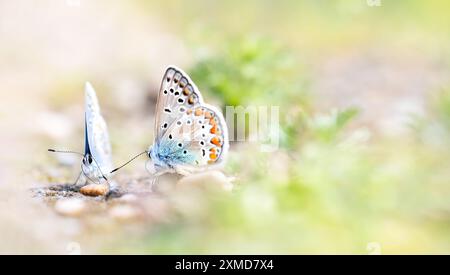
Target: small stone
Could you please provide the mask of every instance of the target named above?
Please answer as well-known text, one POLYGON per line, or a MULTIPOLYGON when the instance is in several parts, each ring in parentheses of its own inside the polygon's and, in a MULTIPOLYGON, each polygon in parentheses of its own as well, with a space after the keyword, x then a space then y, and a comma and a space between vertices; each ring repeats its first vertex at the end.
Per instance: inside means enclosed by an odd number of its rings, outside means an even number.
POLYGON ((56 212, 62 215, 66 216, 70 216, 74 217, 79 216, 84 212, 86 205, 85 207, 85 203, 82 199, 76 198, 72 198, 68 199, 60 199, 56 202, 54 207, 56 212))
POLYGON ((87 196, 101 196, 106 195, 109 190, 108 186, 105 184, 89 184, 80 188, 80 193, 87 196))
POLYGON ((186 176, 179 180, 177 184, 177 189, 184 188, 191 186, 195 186, 205 188, 209 188, 216 189, 227 192, 232 191, 233 187, 232 183, 233 179, 224 175, 222 172, 216 170, 212 171, 208 171, 194 174, 186 176))
POLYGON ((109 212, 112 217, 119 221, 126 222, 124 221, 129 221, 137 219, 140 215, 139 211, 134 207, 129 205, 118 205, 111 208, 109 212))

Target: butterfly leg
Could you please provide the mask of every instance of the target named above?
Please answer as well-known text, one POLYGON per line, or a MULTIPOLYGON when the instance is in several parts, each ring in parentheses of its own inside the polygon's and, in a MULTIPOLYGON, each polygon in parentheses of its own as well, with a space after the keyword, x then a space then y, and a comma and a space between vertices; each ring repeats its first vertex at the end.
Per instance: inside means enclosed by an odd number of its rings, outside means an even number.
POLYGON ((71 185, 72 186, 76 186, 80 179, 82 174, 82 171, 80 171, 76 179, 71 185))

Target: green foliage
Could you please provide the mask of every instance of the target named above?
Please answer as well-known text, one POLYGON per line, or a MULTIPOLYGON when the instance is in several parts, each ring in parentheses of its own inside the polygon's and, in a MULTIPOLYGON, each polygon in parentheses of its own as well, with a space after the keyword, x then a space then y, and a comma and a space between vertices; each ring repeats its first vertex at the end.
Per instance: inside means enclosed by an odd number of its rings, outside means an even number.
POLYGON ((230 106, 267 104, 278 105, 287 103, 291 100, 290 104, 301 103, 304 96, 302 79, 299 70, 295 68, 295 57, 287 50, 270 40, 259 37, 247 37, 245 38, 236 38, 226 42, 215 53, 200 59, 190 71, 190 75, 203 90, 220 98, 224 105, 230 106))
POLYGON ((320 115, 317 116, 308 120, 309 125, 309 129, 312 133, 314 137, 320 140, 329 142, 335 140, 338 136, 344 129, 347 124, 358 115, 358 110, 354 108, 350 108, 341 111, 333 110, 330 114, 320 115))

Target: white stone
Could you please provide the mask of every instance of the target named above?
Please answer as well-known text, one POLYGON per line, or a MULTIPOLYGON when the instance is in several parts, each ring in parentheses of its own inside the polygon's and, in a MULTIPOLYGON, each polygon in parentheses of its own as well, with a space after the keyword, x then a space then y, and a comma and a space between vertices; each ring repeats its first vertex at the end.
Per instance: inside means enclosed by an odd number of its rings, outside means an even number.
POLYGON ((70 216, 74 217, 79 216, 84 212, 86 206, 84 201, 82 199, 76 198, 70 198, 68 199, 60 199, 56 202, 54 207, 56 212, 62 215, 66 216, 70 216))

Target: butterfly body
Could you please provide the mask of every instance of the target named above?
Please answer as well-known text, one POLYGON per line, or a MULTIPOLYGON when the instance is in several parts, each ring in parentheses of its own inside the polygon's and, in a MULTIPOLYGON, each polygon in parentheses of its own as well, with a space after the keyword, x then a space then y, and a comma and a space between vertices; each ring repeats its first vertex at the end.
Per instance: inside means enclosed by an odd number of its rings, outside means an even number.
POLYGON ((112 167, 112 159, 111 148, 106 123, 100 113, 100 109, 95 91, 89 82, 85 84, 85 107, 84 142, 85 144, 83 153, 73 151, 48 149, 49 152, 64 153, 73 153, 83 156, 80 173, 74 184, 78 184, 79 182, 86 183, 90 181, 94 183, 101 183, 103 180, 107 182, 109 188, 112 188, 110 183, 105 175, 109 175, 112 167))
POLYGON ((207 169, 216 165, 223 163, 228 149, 228 136, 226 124, 221 112, 211 105, 204 103, 201 94, 198 89, 186 73, 174 66, 169 66, 164 75, 157 101, 155 127, 155 141, 148 151, 148 155, 153 164, 154 172, 161 174, 167 172, 175 172, 183 174, 207 169))
POLYGON ((166 172, 175 172, 175 169, 178 165, 186 163, 191 163, 194 159, 196 157, 191 154, 183 153, 186 149, 182 147, 180 149, 176 143, 177 142, 169 141, 164 141, 160 143, 150 147, 148 153, 149 157, 153 162, 154 167, 157 173, 166 172))
POLYGON ((85 90, 85 144, 84 157, 82 163, 82 171, 85 176, 86 177, 92 180, 100 180, 105 179, 105 175, 112 169, 112 158, 111 147, 106 123, 102 116, 101 117, 100 109, 95 91, 89 83, 86 83, 85 90))

